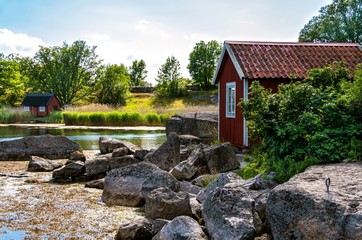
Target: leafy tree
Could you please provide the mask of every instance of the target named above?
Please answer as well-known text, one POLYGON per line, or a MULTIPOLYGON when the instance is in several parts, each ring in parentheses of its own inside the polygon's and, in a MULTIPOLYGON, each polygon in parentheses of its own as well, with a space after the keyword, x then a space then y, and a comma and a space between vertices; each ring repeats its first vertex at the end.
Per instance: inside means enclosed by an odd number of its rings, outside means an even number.
POLYGON ((115 105, 115 106, 120 105, 125 105, 128 92, 129 88, 130 77, 128 73, 127 69, 123 64, 119 65, 113 64, 115 65, 107 65, 101 74, 99 82, 97 84, 98 88, 100 89, 98 97, 98 101, 101 103, 115 105))
POLYGON ((158 72, 157 79, 156 78, 157 84, 156 89, 158 95, 161 96, 166 96, 171 97, 180 96, 185 94, 186 88, 185 84, 183 84, 182 78, 180 72, 180 64, 178 60, 173 56, 167 58, 165 63, 161 66, 158 72))
POLYGON ((130 76, 130 82, 131 86, 144 86, 146 83, 145 79, 146 79, 148 71, 146 70, 146 66, 145 61, 141 59, 142 60, 134 60, 129 68, 130 76))
POLYGON ((277 180, 281 182, 286 181, 295 174, 300 172, 310 165, 340 161, 346 158, 362 158, 362 153, 360 149, 362 145, 362 122, 356 117, 357 113, 351 108, 350 97, 353 91, 348 89, 359 87, 349 78, 347 69, 332 67, 326 67, 322 69, 315 69, 309 72, 309 76, 305 80, 279 86, 278 93, 274 94, 264 88, 257 82, 252 83, 250 92, 253 97, 248 100, 242 100, 240 105, 247 120, 250 132, 254 139, 259 139, 259 144, 256 151, 261 159, 255 159, 254 166, 266 170, 272 170, 277 172, 277 180), (316 79, 324 79, 324 83, 333 83, 328 86, 316 84, 316 79))
POLYGON ((200 85, 203 89, 207 89, 211 87, 211 81, 217 65, 218 58, 221 52, 222 48, 221 44, 214 40, 205 43, 203 40, 196 44, 192 51, 189 55, 189 63, 187 67, 189 70, 189 72, 195 82, 200 85))
POLYGON ((70 45, 64 42, 62 46, 46 47, 42 46, 35 56, 34 61, 31 79, 36 84, 36 89, 43 92, 50 92, 56 94, 62 106, 72 103, 88 94, 88 92, 83 90, 94 84, 98 68, 101 62, 95 52, 95 46, 91 47, 86 45, 86 41, 76 41, 70 45))
POLYGON ((19 66, 16 62, 7 60, 3 56, 0 60, 0 105, 9 105, 14 106, 17 102, 21 101, 25 94, 24 84, 21 80, 21 75, 19 70, 19 66))
POLYGON ((299 41, 314 42, 355 42, 362 44, 362 0, 335 0, 330 4, 320 9, 320 15, 313 17, 302 29, 299 34, 299 41))

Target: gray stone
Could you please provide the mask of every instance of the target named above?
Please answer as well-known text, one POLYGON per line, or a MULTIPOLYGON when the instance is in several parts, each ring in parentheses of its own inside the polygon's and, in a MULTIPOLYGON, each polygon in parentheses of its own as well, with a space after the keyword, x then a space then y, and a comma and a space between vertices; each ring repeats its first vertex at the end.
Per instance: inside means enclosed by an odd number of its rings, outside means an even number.
POLYGON ((155 164, 157 166, 163 170, 168 171, 170 170, 180 162, 180 149, 179 136, 175 133, 171 133, 167 138, 166 142, 161 145, 157 150, 146 155, 144 161, 155 164))
POLYGON ((236 159, 236 155, 234 150, 230 143, 224 143, 216 145, 215 145, 205 148, 204 149, 205 156, 208 168, 211 174, 215 174, 230 171, 239 168, 240 164, 239 163, 236 159))
POLYGON ((115 238, 115 240, 121 240, 140 239, 138 240, 145 239, 150 239, 159 232, 162 228, 167 222, 166 220, 156 220, 144 218, 139 218, 128 223, 122 224, 119 228, 119 229, 115 238))
POLYGON ((61 163, 58 163, 53 160, 48 160, 40 157, 34 156, 32 156, 30 161, 29 162, 27 171, 34 172, 45 172, 52 171, 63 166, 61 163))
POLYGON ((85 187, 90 188, 103 189, 104 187, 104 178, 100 179, 98 179, 87 182, 86 181, 85 187))
POLYGON ((126 155, 128 156, 119 157, 115 158, 116 157, 110 158, 108 159, 108 163, 111 170, 127 166, 133 164, 135 164, 141 162, 141 160, 137 159, 130 155, 126 155))
POLYGON ((112 151, 112 155, 113 159, 115 157, 122 157, 128 154, 128 150, 129 151, 127 147, 119 147, 121 148, 117 148, 112 151))
POLYGON ((89 179, 97 179, 105 177, 105 176, 110 169, 108 158, 104 157, 98 157, 91 160, 87 160, 85 163, 85 170, 86 174, 89 179))
POLYGON ((81 149, 79 144, 75 142, 70 140, 64 136, 40 135, 42 136, 33 136, 25 137, 21 139, 9 141, 4 141, 0 142, 0 161, 7 161, 30 160, 32 156, 37 156, 42 157, 48 159, 68 159, 73 152, 81 149))
POLYGON ((53 171, 52 177, 56 180, 66 180, 75 181, 73 180, 85 174, 85 166, 84 162, 80 161, 76 161, 78 162, 75 162, 65 165, 62 167, 53 171))
POLYGON ((187 113, 183 114, 175 115, 169 119, 166 128, 166 132, 167 136, 172 132, 178 133, 180 135, 192 135, 200 138, 202 142, 207 143, 207 144, 217 139, 218 133, 217 129, 218 129, 218 112, 208 113, 187 113))
POLYGON ((190 200, 188 194, 185 192, 180 192, 176 193, 172 191, 172 190, 168 188, 161 187, 151 191, 145 198, 145 206, 144 204, 145 217, 153 219, 161 218, 162 219, 171 220, 176 217, 183 215, 188 216, 192 216, 192 212, 190 204, 190 200))
POLYGON ((201 143, 201 139, 198 137, 191 135, 188 134, 184 135, 179 135, 180 143, 182 145, 187 145, 185 146, 192 145, 196 145, 201 143))
MULTIPOLYGON (((215 176, 213 176, 214 178, 215 179, 202 190, 197 194, 197 200, 202 203, 206 200, 207 197, 209 197, 214 189, 222 187, 228 183, 233 182, 240 182, 244 183, 242 179, 236 174, 232 172, 228 173, 224 173, 220 174, 215 178, 215 176)), ((213 175, 205 175, 210 177, 213 175)))
POLYGON ((152 151, 149 150, 136 150, 134 154, 134 156, 135 158, 140 160, 143 161, 146 155, 152 151))
POLYGON ((144 162, 139 163, 116 169, 111 170, 107 175, 105 179, 102 197, 103 201, 108 205, 138 206, 142 206, 144 203, 144 196, 154 189, 161 187, 168 187, 174 191, 178 191, 180 187, 178 181, 169 173, 160 169, 153 164, 144 162))
POLYGON ((310 167, 303 172, 295 176, 287 182, 276 187, 271 191, 267 201, 266 209, 267 219, 271 229, 274 239, 362 239, 362 162, 358 163, 343 163, 327 165, 314 166, 310 167), (326 190, 326 186, 325 181, 328 176, 331 182, 329 193, 326 190))
POLYGON ((129 142, 121 140, 104 137, 100 137, 99 140, 99 147, 100 151, 102 154, 111 153, 113 152, 113 150, 118 148, 125 147, 128 149, 128 154, 135 154, 133 153, 137 150, 141 150, 139 149, 141 148, 129 142))
POLYGON ((197 221, 190 217, 186 216, 180 216, 175 218, 170 222, 165 225, 164 226, 158 234, 152 239, 155 240, 164 240, 168 239, 177 240, 197 240, 208 239, 207 235, 204 233, 201 227, 198 223, 197 221))
POLYGON ((193 178, 197 171, 197 168, 189 164, 188 161, 183 161, 178 164, 173 168, 170 171, 171 174, 178 180, 189 180, 193 178))
POLYGON ((202 215, 207 230, 212 240, 213 239, 238 239, 253 240, 256 235, 256 230, 254 224, 254 216, 253 209, 254 201, 246 189, 242 186, 243 181, 233 181, 214 189, 207 196, 202 207, 202 215))
POLYGON ((84 153, 82 152, 84 151, 78 150, 73 152, 72 152, 66 164, 70 163, 71 162, 81 161, 84 162, 86 161, 86 157, 84 153))

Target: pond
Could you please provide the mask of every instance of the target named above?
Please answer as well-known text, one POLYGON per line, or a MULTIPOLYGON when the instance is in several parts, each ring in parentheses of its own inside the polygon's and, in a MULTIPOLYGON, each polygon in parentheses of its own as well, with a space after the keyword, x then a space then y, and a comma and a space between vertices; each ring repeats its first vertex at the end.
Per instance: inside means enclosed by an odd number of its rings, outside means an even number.
POLYGON ((99 146, 98 142, 100 137, 106 137, 129 141, 139 146, 144 149, 157 149, 166 139, 165 130, 161 127, 145 127, 123 128, 112 128, 90 127, 73 127, 61 125, 39 125, 36 124, 32 125, 0 125, 0 141, 6 141, 18 139, 27 136, 34 136, 48 134, 65 136, 70 139, 79 143, 83 150, 98 150, 99 146))

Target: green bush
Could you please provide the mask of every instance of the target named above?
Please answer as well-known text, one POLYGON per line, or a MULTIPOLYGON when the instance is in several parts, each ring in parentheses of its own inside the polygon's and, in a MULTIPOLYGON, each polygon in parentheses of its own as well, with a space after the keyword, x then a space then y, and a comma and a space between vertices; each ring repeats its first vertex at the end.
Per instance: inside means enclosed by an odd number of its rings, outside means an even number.
POLYGON ((255 141, 259 141, 257 153, 263 152, 264 155, 256 155, 251 165, 244 170, 244 174, 250 176, 266 169, 270 171, 276 171, 276 180, 280 182, 286 181, 294 175, 305 170, 309 165, 338 162, 346 158, 361 159, 362 153, 358 148, 362 145, 362 126, 350 104, 353 98, 346 96, 349 92, 346 87, 353 88, 356 83, 352 83, 347 71, 336 67, 327 67, 323 69, 315 69, 309 72, 309 76, 306 80, 279 86, 278 93, 272 94, 266 90, 257 82, 253 82, 251 86, 251 99, 239 103, 248 121, 250 132, 255 141), (332 79, 323 79, 328 77, 332 79))

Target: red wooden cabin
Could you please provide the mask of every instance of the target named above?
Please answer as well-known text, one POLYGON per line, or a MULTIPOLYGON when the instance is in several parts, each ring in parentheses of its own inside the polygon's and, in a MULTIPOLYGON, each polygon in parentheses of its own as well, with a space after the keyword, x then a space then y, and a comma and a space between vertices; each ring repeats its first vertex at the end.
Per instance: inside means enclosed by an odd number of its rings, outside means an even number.
POLYGON ((55 110, 58 111, 60 110, 60 104, 58 98, 53 94, 27 94, 23 101, 21 105, 23 106, 25 111, 28 111, 32 113, 32 115, 39 117, 48 116, 51 112, 55 110))
POLYGON ((292 75, 294 80, 301 80, 305 78, 308 70, 315 68, 321 68, 336 61, 343 61, 349 69, 354 69, 358 63, 362 63, 362 52, 360 46, 356 43, 312 43, 296 42, 290 43, 264 42, 225 41, 221 55, 212 82, 214 85, 218 84, 219 102, 219 141, 229 141, 236 146, 241 148, 249 146, 248 133, 246 122, 241 111, 237 106, 240 99, 248 99, 249 87, 253 81, 259 81, 264 87, 276 92, 280 83, 290 83, 292 75))

